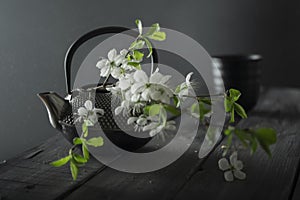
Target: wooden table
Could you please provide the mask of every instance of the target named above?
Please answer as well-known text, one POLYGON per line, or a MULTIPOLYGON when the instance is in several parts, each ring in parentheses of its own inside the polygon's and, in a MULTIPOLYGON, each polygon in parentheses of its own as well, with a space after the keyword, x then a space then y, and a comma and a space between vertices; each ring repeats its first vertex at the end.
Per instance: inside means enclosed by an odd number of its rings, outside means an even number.
POLYGON ((0 189, 1 199, 39 199, 43 200, 50 199, 142 199, 176 199, 207 199, 211 200, 222 199, 257 199, 270 199, 274 200, 281 199, 300 200, 300 181, 299 177, 300 155, 300 90, 292 89, 268 89, 263 93, 257 106, 249 115, 249 119, 240 121, 239 127, 253 127, 266 126, 275 128, 278 133, 278 143, 272 146, 273 158, 269 159, 265 153, 260 150, 252 157, 245 153, 239 155, 244 162, 247 179, 243 181, 236 181, 229 183, 224 181, 222 172, 218 169, 217 162, 221 155, 219 147, 206 159, 199 160, 197 156, 198 145, 197 140, 181 158, 171 165, 158 171, 142 174, 132 174, 120 172, 107 167, 95 160, 91 160, 81 171, 77 181, 72 181, 68 166, 56 168, 50 166, 49 162, 65 154, 70 145, 58 134, 41 145, 23 153, 19 156, 0 165, 0 189))

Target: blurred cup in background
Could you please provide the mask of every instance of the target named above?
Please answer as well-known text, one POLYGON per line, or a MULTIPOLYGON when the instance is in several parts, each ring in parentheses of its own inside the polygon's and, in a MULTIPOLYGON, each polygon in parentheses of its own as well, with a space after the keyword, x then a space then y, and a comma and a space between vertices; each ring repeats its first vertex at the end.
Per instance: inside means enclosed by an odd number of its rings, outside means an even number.
POLYGON ((214 80, 216 87, 217 93, 221 89, 222 79, 226 90, 232 88, 240 90, 242 94, 238 102, 244 107, 246 111, 250 110, 254 107, 257 102, 260 93, 261 83, 261 64, 262 56, 255 54, 244 55, 235 54, 231 55, 222 55, 212 56, 213 60, 213 68, 214 80))

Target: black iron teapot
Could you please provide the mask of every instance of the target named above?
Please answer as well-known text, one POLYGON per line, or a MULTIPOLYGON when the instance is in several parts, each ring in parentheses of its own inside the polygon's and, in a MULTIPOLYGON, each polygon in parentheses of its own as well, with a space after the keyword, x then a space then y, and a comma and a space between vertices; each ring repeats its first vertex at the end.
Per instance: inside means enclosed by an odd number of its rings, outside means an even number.
MULTIPOLYGON (((73 57, 76 51, 81 45, 94 37, 104 34, 119 33, 125 32, 123 33, 130 35, 138 35, 135 31, 122 27, 106 27, 93 30, 85 34, 78 39, 71 45, 66 54, 64 64, 67 96, 64 98, 53 92, 49 92, 39 93, 38 95, 46 107, 51 125, 62 133, 67 140, 72 143, 74 138, 79 136, 78 135, 75 124, 75 121, 73 111, 81 107, 88 98, 87 93, 77 92, 73 92, 71 89, 71 66, 73 57)), ((126 123, 125 117, 114 117, 112 111, 111 104, 112 94, 104 87, 99 87, 95 92, 95 107, 104 109, 105 113, 104 117, 99 118, 99 123, 104 133, 114 144, 123 149, 132 151, 138 149, 143 146, 151 140, 151 138, 140 138, 129 135, 125 133, 119 128, 119 124, 126 123)), ((153 62, 158 64, 157 56, 157 52, 153 47, 153 62)))

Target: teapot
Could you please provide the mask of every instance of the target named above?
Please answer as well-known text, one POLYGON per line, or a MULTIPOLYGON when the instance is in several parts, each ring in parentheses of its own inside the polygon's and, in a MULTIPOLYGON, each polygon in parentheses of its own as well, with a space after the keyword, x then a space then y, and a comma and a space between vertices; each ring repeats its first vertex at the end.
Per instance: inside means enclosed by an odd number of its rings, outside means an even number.
MULTIPOLYGON (((71 143, 73 143, 73 139, 79 135, 76 129, 73 111, 77 111, 79 107, 83 106, 85 101, 89 98, 88 93, 72 91, 71 88, 71 70, 72 60, 75 53, 80 46, 89 40, 95 37, 103 34, 122 33, 130 35, 136 34, 137 32, 124 27, 114 27, 104 27, 93 30, 83 35, 73 42, 73 43, 69 48, 65 56, 64 67, 67 95, 63 98, 56 93, 51 91, 37 94, 43 103, 47 110, 50 123, 52 127, 61 132, 66 139, 71 143)), ((102 130, 110 141, 119 147, 129 151, 134 151, 142 147, 152 139, 150 137, 140 138, 127 134, 119 128, 119 124, 127 123, 125 117, 121 116, 113 116, 111 105, 112 94, 105 88, 110 86, 99 86, 95 92, 95 108, 101 108, 105 111, 105 115, 98 120, 102 130)), ((153 62, 158 64, 157 51, 153 47, 153 62)))

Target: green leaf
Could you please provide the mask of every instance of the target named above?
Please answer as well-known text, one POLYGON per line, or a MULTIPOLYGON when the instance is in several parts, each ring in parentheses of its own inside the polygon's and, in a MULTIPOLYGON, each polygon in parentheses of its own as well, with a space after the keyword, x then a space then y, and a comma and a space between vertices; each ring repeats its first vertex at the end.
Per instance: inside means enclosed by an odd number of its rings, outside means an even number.
POLYGON ((78 154, 73 154, 73 158, 77 163, 82 164, 86 163, 88 160, 80 155, 78 154))
POLYGON ((160 27, 158 23, 154 23, 156 24, 152 24, 148 31, 145 35, 145 36, 149 36, 154 34, 154 33, 159 31, 160 29, 160 27))
POLYGON ((166 34, 167 33, 163 32, 158 31, 160 32, 155 32, 151 35, 147 36, 148 38, 159 41, 164 41, 166 38, 166 34))
POLYGON ((144 40, 149 51, 149 55, 148 53, 147 57, 148 58, 152 55, 153 51, 151 42, 146 38, 143 38, 143 40, 144 40))
POLYGON ((150 106, 149 112, 149 116, 154 116, 159 114, 161 110, 162 106, 159 104, 154 104, 150 106))
POLYGON ((145 115, 149 115, 149 111, 151 106, 149 105, 150 106, 146 106, 143 108, 143 112, 145 115))
POLYGON ((275 143, 276 143, 277 139, 276 132, 274 129, 270 128, 261 128, 254 130, 254 134, 260 145, 271 158, 271 152, 269 146, 275 143))
POLYGON ((234 103, 234 109, 238 115, 242 117, 243 118, 247 118, 247 115, 245 111, 241 105, 237 103, 234 103))
POLYGON ((82 151, 85 159, 86 158, 88 161, 89 157, 89 152, 87 147, 85 143, 83 143, 82 147, 82 151))
POLYGON ((139 70, 141 70, 141 66, 140 63, 136 62, 128 62, 127 64, 134 67, 139 70))
POLYGON ((164 105, 164 108, 169 112, 176 116, 179 116, 181 114, 180 110, 175 107, 171 105, 164 105))
POLYGON ((257 141, 254 135, 252 135, 251 148, 250 154, 252 155, 256 152, 258 144, 257 145, 257 141))
POLYGON ((70 162, 70 168, 73 179, 74 180, 76 180, 78 175, 78 168, 74 162, 70 162))
POLYGON ((203 102, 204 101, 199 101, 199 106, 200 120, 203 121, 204 120, 204 116, 211 111, 211 110, 207 108, 203 102))
POLYGON ((133 56, 135 60, 139 61, 143 59, 144 54, 141 52, 137 50, 134 50, 133 52, 133 56))
POLYGON ((175 94, 176 92, 178 94, 181 90, 181 84, 177 86, 175 90, 175 94))
POLYGON ((130 45, 129 49, 131 50, 138 49, 142 49, 144 47, 145 43, 145 41, 141 40, 137 40, 135 41, 130 45))
POLYGON ((82 129, 84 137, 87 137, 88 135, 88 127, 85 121, 82 125, 82 129))
POLYGON ((245 147, 249 147, 249 138, 250 138, 252 137, 248 134, 247 133, 247 132, 241 129, 235 129, 234 134, 235 132, 235 134, 245 147))
POLYGON ((177 109, 180 105, 180 100, 177 96, 173 96, 174 104, 176 107, 177 109))
POLYGON ((141 20, 137 19, 138 20, 135 20, 136 25, 137 25, 140 36, 142 33, 142 24, 141 20))
POLYGON ((235 120, 234 109, 232 109, 230 115, 230 123, 233 123, 235 120))
POLYGON ((92 146, 97 147, 102 146, 104 142, 103 143, 103 138, 101 137, 95 137, 93 138, 92 138, 86 141, 86 144, 92 146))
POLYGON ((82 142, 81 138, 76 137, 76 138, 73 139, 73 144, 76 145, 82 144, 82 142))
POLYGON ((69 155, 65 157, 55 161, 54 161, 49 164, 55 167, 59 167, 64 165, 71 159, 71 155, 70 157, 69 155))
POLYGON ((199 99, 201 103, 202 101, 203 103, 208 105, 212 105, 211 99, 207 98, 201 98, 199 99))
POLYGON ((233 107, 233 103, 229 97, 225 97, 224 100, 224 104, 225 112, 231 112, 233 107))
POLYGON ((233 89, 231 89, 229 90, 230 96, 231 97, 233 101, 237 101, 241 95, 241 92, 239 90, 233 89))

